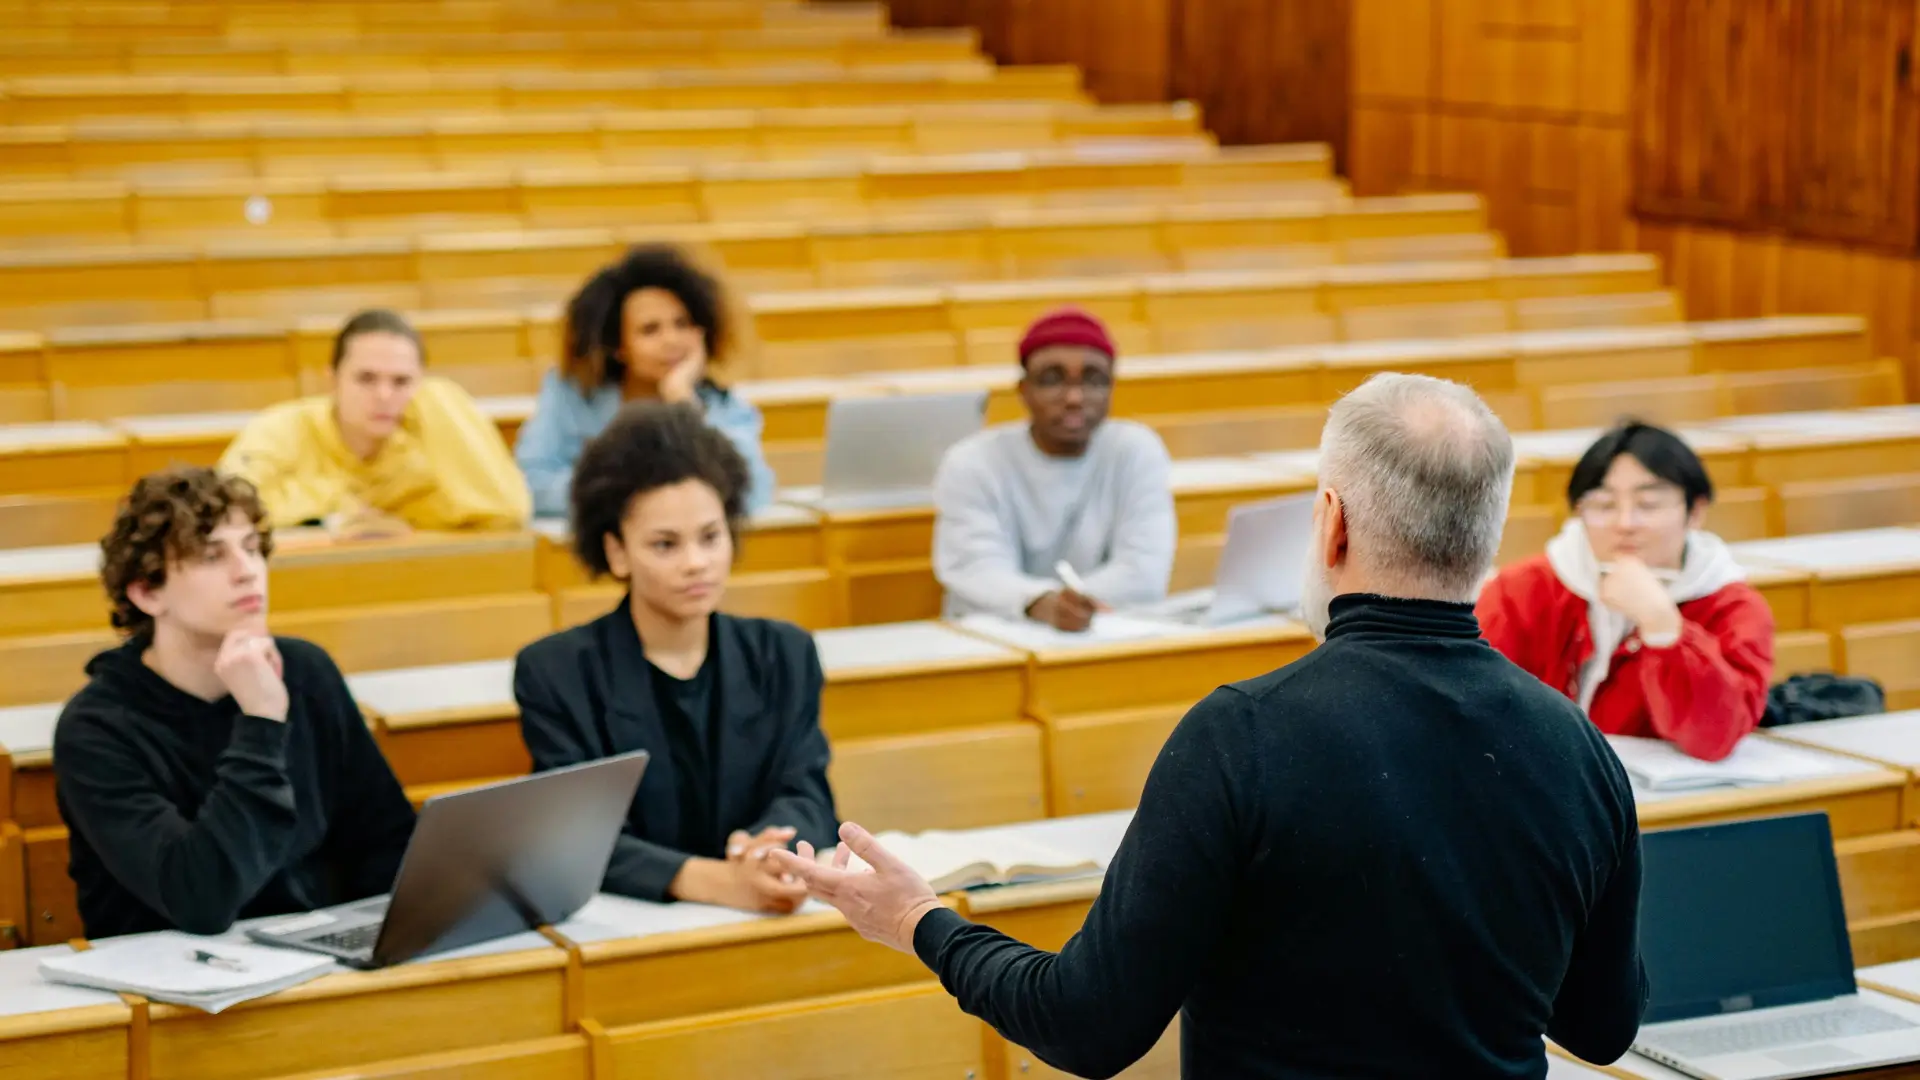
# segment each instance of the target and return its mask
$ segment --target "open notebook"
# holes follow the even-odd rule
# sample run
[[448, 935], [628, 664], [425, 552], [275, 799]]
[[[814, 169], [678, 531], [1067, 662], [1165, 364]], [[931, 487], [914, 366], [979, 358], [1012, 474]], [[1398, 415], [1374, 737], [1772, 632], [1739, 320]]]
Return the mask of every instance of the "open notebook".
[[[979, 887], [1097, 875], [1103, 871], [1100, 862], [1080, 858], [1013, 831], [984, 829], [965, 832], [929, 831], [913, 835], [896, 832], [881, 833], [876, 837], [884, 847], [908, 864], [939, 893]], [[864, 870], [867, 864], [854, 855], [849, 867]]]
[[138, 995], [159, 1001], [192, 1006], [214, 1014], [241, 1002], [277, 992], [337, 969], [330, 957], [238, 942], [225, 938], [201, 937], [166, 931], [101, 941], [89, 950], [42, 960], [39, 973], [49, 981]]
[[1843, 769], [1846, 763], [1823, 753], [1751, 737], [1743, 739], [1726, 759], [1712, 763], [1691, 757], [1662, 739], [1609, 735], [1607, 739], [1636, 787], [1655, 792], [1768, 785], [1832, 775]]

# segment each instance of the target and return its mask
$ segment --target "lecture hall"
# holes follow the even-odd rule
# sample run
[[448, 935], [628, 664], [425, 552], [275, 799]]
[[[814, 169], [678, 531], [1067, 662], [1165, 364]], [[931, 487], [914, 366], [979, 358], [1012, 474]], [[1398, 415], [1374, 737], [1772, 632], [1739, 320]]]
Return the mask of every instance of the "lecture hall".
[[1475, 1077], [1767, 1080], [1814, 1076], [1920, 1077], [1920, 360], [1920, 0], [0, 0], [0, 1080], [936, 1080]]

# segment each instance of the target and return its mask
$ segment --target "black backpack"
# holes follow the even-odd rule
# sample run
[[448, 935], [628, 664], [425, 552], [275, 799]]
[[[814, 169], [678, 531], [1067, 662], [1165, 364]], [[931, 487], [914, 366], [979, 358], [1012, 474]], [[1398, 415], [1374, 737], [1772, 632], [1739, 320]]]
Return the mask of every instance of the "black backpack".
[[1761, 726], [1773, 727], [1885, 712], [1885, 696], [1882, 687], [1872, 679], [1821, 673], [1793, 676], [1771, 688]]

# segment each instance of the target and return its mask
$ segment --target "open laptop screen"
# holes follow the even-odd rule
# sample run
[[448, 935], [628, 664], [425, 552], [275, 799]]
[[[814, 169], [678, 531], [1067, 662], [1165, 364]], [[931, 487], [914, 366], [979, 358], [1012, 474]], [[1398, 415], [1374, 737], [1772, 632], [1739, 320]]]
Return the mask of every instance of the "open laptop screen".
[[1827, 816], [1817, 813], [1652, 832], [1643, 835], [1644, 877], [1641, 911], [1641, 947], [1652, 993], [1645, 1022], [1652, 1023], [1825, 999], [1856, 992], [1853, 967]]

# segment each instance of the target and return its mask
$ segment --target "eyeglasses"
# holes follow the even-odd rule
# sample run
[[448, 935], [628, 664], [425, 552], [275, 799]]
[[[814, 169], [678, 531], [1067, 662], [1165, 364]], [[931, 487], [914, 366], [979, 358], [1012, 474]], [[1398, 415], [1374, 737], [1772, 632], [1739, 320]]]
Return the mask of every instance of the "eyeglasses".
[[1028, 384], [1036, 390], [1050, 395], [1063, 396], [1070, 388], [1077, 387], [1087, 396], [1098, 396], [1110, 393], [1113, 386], [1113, 376], [1107, 372], [1094, 370], [1084, 371], [1078, 380], [1069, 380], [1060, 368], [1048, 368], [1027, 377]]
[[1682, 510], [1685, 504], [1684, 495], [1677, 492], [1641, 493], [1629, 500], [1620, 500], [1608, 495], [1595, 494], [1582, 499], [1576, 506], [1576, 512], [1587, 524], [1606, 525], [1619, 520], [1630, 509], [1637, 520], [1657, 519]]

